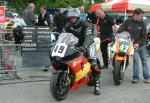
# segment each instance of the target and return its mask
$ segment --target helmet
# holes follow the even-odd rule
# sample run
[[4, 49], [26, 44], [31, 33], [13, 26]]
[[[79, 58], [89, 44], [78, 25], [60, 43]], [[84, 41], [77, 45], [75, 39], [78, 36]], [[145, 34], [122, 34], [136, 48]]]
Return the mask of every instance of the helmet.
[[78, 8], [71, 8], [69, 9], [68, 10], [67, 17], [70, 17], [68, 18], [73, 17], [80, 17], [80, 12]]

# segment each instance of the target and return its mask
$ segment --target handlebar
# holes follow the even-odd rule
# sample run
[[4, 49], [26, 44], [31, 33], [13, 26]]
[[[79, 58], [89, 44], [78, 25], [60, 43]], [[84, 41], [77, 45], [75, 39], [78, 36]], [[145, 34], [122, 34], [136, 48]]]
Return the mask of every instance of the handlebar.
[[86, 49], [83, 51], [85, 52], [81, 52], [78, 47], [75, 47], [74, 50], [78, 52], [82, 55], [84, 55], [84, 53], [86, 53], [87, 50]]

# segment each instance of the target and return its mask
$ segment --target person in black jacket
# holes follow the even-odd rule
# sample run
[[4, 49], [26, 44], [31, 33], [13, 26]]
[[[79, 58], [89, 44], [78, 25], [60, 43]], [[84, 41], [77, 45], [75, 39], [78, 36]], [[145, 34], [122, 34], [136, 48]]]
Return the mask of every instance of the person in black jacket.
[[[87, 50], [87, 54], [89, 55], [87, 55], [92, 61], [91, 65], [92, 63], [93, 68], [90, 69], [92, 69], [93, 79], [94, 77], [95, 88], [94, 93], [97, 95], [101, 94], [100, 93], [100, 79], [99, 81], [100, 75], [100, 67], [96, 68], [93, 67], [96, 65], [97, 65], [96, 52], [95, 45], [91, 45], [94, 43], [94, 38], [92, 33], [92, 29], [90, 24], [88, 22], [79, 20], [79, 15], [80, 17], [79, 13], [80, 14], [78, 9], [76, 8], [72, 9], [68, 10], [68, 14], [67, 15], [69, 19], [69, 23], [66, 25], [65, 30], [67, 32], [71, 33], [77, 37], [79, 39], [78, 44], [79, 49], [81, 52]], [[94, 53], [95, 54], [91, 55], [90, 54]]]
[[120, 27], [118, 31], [118, 33], [125, 31], [129, 32], [131, 36], [131, 39], [135, 41], [134, 42], [133, 45], [135, 49], [134, 48], [133, 63], [133, 79], [132, 83], [138, 83], [140, 78], [139, 77], [139, 56], [140, 58], [142, 63], [143, 71], [143, 76], [145, 80], [144, 82], [146, 83], [150, 83], [150, 76], [147, 62], [146, 49], [146, 37], [147, 35], [146, 30], [146, 26], [143, 20], [144, 12], [142, 9], [138, 8], [134, 10], [133, 17], [128, 19], [124, 21], [122, 25]]
[[[45, 6], [41, 6], [40, 8], [40, 12], [41, 12], [39, 16], [38, 17], [38, 24], [36, 25], [41, 26], [50, 26], [51, 20], [50, 19], [50, 15], [47, 11]], [[47, 65], [46, 66], [45, 65], [43, 69], [46, 73], [47, 72], [50, 66], [51, 65]]]
[[56, 32], [62, 33], [63, 31], [63, 29], [67, 22], [67, 19], [63, 8], [60, 8], [60, 12], [54, 16], [54, 24], [56, 27]]
[[99, 24], [98, 24], [100, 28], [100, 32], [99, 30], [100, 34], [101, 44], [100, 44], [103, 60], [103, 64], [104, 64], [102, 68], [103, 69], [107, 69], [108, 67], [108, 51], [107, 53], [108, 44], [110, 43], [113, 38], [113, 25], [115, 24], [113, 18], [107, 14], [102, 10], [101, 9], [97, 9], [96, 13], [99, 18], [98, 21], [99, 19]]
[[38, 18], [38, 26], [49, 26], [50, 24], [50, 15], [47, 11], [45, 6], [41, 6], [40, 11], [41, 13]]
[[96, 12], [94, 11], [89, 11], [88, 15], [87, 16], [87, 21], [91, 23], [92, 23], [92, 30], [93, 34], [96, 34], [96, 25], [97, 21]]
[[116, 25], [120, 25], [123, 21], [121, 17], [122, 16], [118, 16], [118, 18], [116, 20]]

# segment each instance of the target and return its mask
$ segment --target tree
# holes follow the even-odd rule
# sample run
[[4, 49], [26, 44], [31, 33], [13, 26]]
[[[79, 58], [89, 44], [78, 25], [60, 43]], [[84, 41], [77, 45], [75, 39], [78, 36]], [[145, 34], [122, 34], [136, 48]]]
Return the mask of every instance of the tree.
[[[20, 13], [27, 7], [28, 3], [32, 3], [31, 2], [35, 3], [36, 11], [36, 13], [39, 13], [40, 6], [43, 5], [47, 6], [49, 8], [55, 8], [66, 7], [70, 6], [75, 7], [77, 7], [85, 5], [87, 9], [88, 9], [91, 4], [90, 2], [88, 4], [84, 4], [83, 0], [13, 0], [13, 2], [9, 2], [9, 6], [10, 5], [13, 7], [17, 9], [18, 13]], [[105, 1], [103, 0], [95, 0], [95, 3], [99, 3]], [[88, 0], [86, 1], [91, 1], [92, 0]]]
[[[86, 2], [85, 7], [86, 12], [88, 12], [89, 9], [91, 4], [92, 4], [92, 0], [86, 0], [87, 4]], [[106, 1], [104, 0], [94, 0], [95, 4], [100, 3]]]
[[106, 1], [104, 0], [95, 0], [95, 3], [100, 3]]
[[14, 8], [16, 8], [16, 9], [18, 12], [19, 13], [25, 8], [25, 4], [27, 4], [23, 1], [25, 0], [15, 0], [14, 2], [10, 2], [9, 5]]
[[63, 8], [71, 6], [74, 7], [78, 7], [84, 5], [83, 1], [81, 0], [37, 0], [36, 3], [36, 11], [38, 12], [39, 9], [41, 5], [44, 5], [48, 7], [49, 8], [59, 8], [63, 7]]

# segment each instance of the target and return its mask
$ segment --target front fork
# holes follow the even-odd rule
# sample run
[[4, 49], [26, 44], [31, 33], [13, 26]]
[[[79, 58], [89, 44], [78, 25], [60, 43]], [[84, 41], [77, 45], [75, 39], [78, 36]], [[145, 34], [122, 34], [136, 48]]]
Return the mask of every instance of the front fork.
[[[129, 63], [129, 59], [131, 59], [126, 55], [123, 57], [117, 57], [117, 60], [115, 56], [114, 58], [114, 63], [115, 63], [116, 60], [124, 62], [123, 63], [123, 67], [122, 72], [125, 72], [126, 68]], [[117, 56], [119, 55], [114, 55]], [[114, 64], [113, 64], [113, 65], [114, 65]]]
[[64, 84], [62, 85], [66, 86], [70, 85], [70, 80], [69, 75], [67, 70], [65, 71], [63, 71], [63, 82]]
[[123, 73], [124, 73], [126, 69], [127, 57], [128, 56], [125, 56], [123, 66]]

